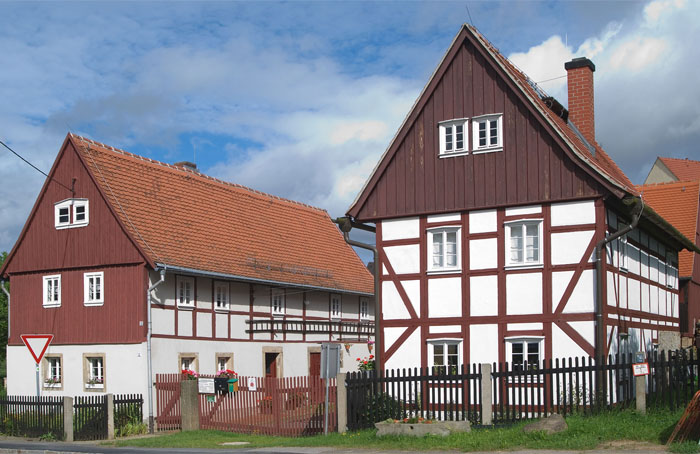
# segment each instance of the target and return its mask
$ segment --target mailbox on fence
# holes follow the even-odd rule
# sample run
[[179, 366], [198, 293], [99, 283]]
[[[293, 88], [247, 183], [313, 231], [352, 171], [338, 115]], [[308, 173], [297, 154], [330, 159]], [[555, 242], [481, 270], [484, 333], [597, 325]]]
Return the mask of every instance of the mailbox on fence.
[[228, 381], [229, 381], [227, 377], [217, 377], [214, 379], [215, 383], [215, 390], [216, 394], [226, 394], [230, 391]]
[[238, 392], [238, 386], [239, 386], [238, 382], [238, 378], [231, 378], [230, 380], [229, 378], [227, 382], [228, 386], [228, 392], [235, 393], [233, 392]]

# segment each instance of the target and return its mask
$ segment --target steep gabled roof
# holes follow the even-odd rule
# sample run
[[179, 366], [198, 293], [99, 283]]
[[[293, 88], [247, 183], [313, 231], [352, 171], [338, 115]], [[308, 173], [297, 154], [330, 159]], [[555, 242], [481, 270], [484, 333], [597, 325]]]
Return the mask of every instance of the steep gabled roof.
[[373, 294], [373, 278], [355, 252], [344, 240], [342, 235], [325, 210], [267, 194], [210, 177], [194, 170], [166, 164], [126, 152], [79, 136], [68, 136], [123, 224], [144, 253], [156, 264], [195, 272], [289, 285], [367, 294]]
[[[694, 240], [698, 231], [698, 212], [700, 208], [700, 181], [691, 181], [642, 185], [637, 187], [642, 194], [643, 200], [674, 226], [686, 237]], [[679, 276], [684, 277], [690, 277], [693, 273], [693, 251], [680, 251], [679, 256]]]
[[527, 105], [538, 113], [540, 119], [553, 133], [554, 137], [570, 155], [573, 161], [598, 180], [601, 184], [620, 198], [629, 195], [637, 195], [634, 185], [606, 152], [596, 143], [589, 143], [569, 124], [550, 110], [544, 99], [544, 95], [524, 73], [517, 68], [472, 26], [464, 24], [455, 38], [404, 120], [402, 124], [348, 211], [350, 215], [357, 213], [377, 184], [388, 163], [397, 151], [400, 143], [404, 138], [410, 124], [414, 121], [441, 77], [457, 54], [457, 50], [466, 39], [472, 42], [488, 61], [504, 75], [509, 84]]
[[659, 157], [658, 160], [662, 162], [677, 178], [679, 181], [700, 180], [700, 161], [697, 161], [686, 159]]

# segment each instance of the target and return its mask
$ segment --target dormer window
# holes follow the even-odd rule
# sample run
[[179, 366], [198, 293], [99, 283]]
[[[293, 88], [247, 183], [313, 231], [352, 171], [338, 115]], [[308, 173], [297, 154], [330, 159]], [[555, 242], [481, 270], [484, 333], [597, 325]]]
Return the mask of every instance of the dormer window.
[[460, 154], [468, 153], [468, 137], [467, 135], [468, 119], [458, 119], [442, 122], [439, 124], [440, 146], [440, 154], [443, 155], [459, 153]]
[[473, 150], [475, 153], [483, 151], [498, 151], [502, 150], [502, 114], [491, 114], [472, 118]]
[[67, 199], [55, 204], [55, 229], [61, 229], [88, 226], [89, 222], [89, 203], [87, 199]]

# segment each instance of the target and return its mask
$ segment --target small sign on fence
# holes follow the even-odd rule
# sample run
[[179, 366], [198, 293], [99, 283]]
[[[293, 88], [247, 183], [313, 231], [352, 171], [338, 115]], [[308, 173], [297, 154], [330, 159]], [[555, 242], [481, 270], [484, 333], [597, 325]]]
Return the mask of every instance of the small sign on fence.
[[214, 378], [198, 378], [198, 390], [200, 394], [215, 394], [215, 382]]
[[248, 377], [247, 382], [248, 387], [249, 391], [257, 391], [256, 381], [254, 377]]
[[644, 362], [643, 363], [639, 363], [635, 364], [632, 365], [633, 373], [634, 376], [643, 376], [648, 375], [650, 374], [649, 370], [649, 366], [648, 363]]

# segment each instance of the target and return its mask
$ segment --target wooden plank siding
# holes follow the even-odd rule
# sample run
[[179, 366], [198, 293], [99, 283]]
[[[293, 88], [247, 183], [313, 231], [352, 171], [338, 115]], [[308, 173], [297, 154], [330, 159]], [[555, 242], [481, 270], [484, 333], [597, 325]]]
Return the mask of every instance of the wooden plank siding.
[[[25, 228], [9, 258], [10, 262], [4, 272], [10, 275], [26, 272], [107, 265], [145, 263], [144, 259], [122, 228], [110, 209], [76, 152], [68, 140], [66, 145], [57, 161], [51, 174], [52, 180], [48, 180], [37, 201], [33, 212], [27, 221]], [[69, 198], [83, 198], [89, 200], [89, 226], [57, 230], [54, 226], [54, 204]], [[56, 183], [56, 181], [70, 188], [74, 178], [74, 195], [68, 189]]]
[[[356, 205], [349, 212], [361, 221], [446, 212], [457, 212], [488, 208], [596, 197], [606, 193], [604, 188], [552, 139], [551, 132], [502, 77], [469, 40], [465, 39], [440, 77], [424, 94], [414, 113], [415, 121], [408, 121], [382, 164]], [[438, 122], [457, 118], [467, 118], [494, 113], [503, 114], [503, 151], [445, 158], [439, 158]], [[467, 132], [469, 148], [473, 149], [471, 121]]]
[[[42, 302], [44, 272], [26, 273], [12, 276], [12, 309], [10, 345], [22, 345], [20, 334], [44, 332], [54, 334], [53, 344], [128, 343], [136, 343], [145, 341], [146, 335], [145, 291], [146, 287], [144, 265], [127, 265], [65, 270], [55, 273], [61, 275], [61, 307], [44, 308]], [[93, 271], [104, 271], [104, 304], [100, 306], [84, 306], [83, 273]]]

